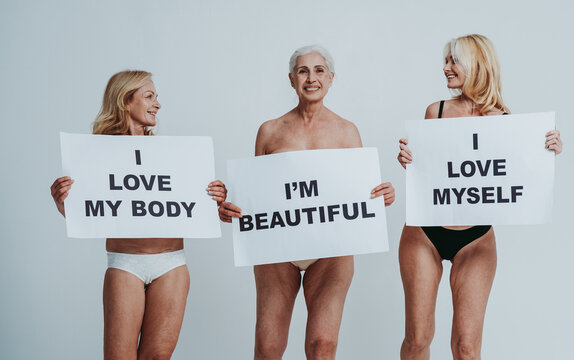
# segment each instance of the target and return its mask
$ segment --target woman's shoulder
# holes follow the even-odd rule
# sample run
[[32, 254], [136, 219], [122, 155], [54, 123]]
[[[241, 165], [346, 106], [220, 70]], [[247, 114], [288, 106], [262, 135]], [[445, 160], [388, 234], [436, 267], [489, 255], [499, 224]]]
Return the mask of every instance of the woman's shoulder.
[[358, 136], [359, 132], [358, 128], [355, 123], [342, 117], [335, 114], [333, 115], [336, 115], [332, 117], [333, 125], [343, 133], [354, 138]]
[[260, 128], [268, 130], [276, 127], [286, 123], [287, 122], [293, 117], [292, 111], [289, 112], [284, 114], [274, 119], [267, 120], [263, 122], [260, 126]]
[[322, 116], [324, 120], [331, 121], [335, 123], [340, 127], [356, 127], [354, 123], [351, 121], [346, 119], [329, 109], [325, 107], [327, 111], [326, 116]]
[[267, 135], [271, 134], [276, 131], [277, 125], [278, 122], [280, 118], [276, 118], [278, 119], [274, 119], [268, 120], [264, 122], [259, 126], [258, 133], [258, 137], [265, 136], [269, 136]]
[[291, 112], [289, 112], [277, 118], [268, 120], [263, 122], [260, 126], [258, 131], [258, 135], [264, 136], [268, 136], [276, 133], [281, 131], [288, 123], [292, 117]]
[[280, 118], [268, 120], [262, 123], [259, 127], [256, 138], [255, 151], [255, 156], [263, 155], [268, 153], [266, 149], [269, 143], [273, 143], [277, 138], [281, 132], [281, 122], [285, 122], [283, 121], [281, 116]]
[[439, 111], [441, 104], [445, 102], [445, 100], [440, 100], [442, 101], [437, 101], [427, 106], [425, 113], [425, 119], [433, 119], [438, 118], [439, 112]]

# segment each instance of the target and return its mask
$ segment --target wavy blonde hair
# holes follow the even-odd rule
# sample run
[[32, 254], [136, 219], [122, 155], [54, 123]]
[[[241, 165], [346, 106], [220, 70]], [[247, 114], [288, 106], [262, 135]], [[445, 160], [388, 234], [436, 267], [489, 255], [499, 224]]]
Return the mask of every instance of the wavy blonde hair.
[[[115, 74], [110, 78], [106, 87], [100, 111], [93, 124], [93, 134], [120, 135], [130, 135], [130, 129], [129, 116], [126, 107], [129, 102], [137, 90], [143, 86], [146, 82], [151, 81], [152, 74], [148, 72], [139, 70], [126, 70]], [[147, 128], [143, 131], [145, 135], [153, 135], [151, 128]]]
[[445, 59], [451, 52], [454, 63], [458, 65], [466, 76], [466, 79], [461, 89], [454, 89], [455, 98], [467, 97], [475, 103], [478, 107], [479, 112], [483, 115], [494, 109], [499, 109], [508, 113], [510, 112], [502, 100], [501, 87], [500, 66], [496, 52], [492, 43], [487, 37], [477, 34], [469, 34], [471, 35], [462, 36], [452, 40], [445, 45], [444, 52]]

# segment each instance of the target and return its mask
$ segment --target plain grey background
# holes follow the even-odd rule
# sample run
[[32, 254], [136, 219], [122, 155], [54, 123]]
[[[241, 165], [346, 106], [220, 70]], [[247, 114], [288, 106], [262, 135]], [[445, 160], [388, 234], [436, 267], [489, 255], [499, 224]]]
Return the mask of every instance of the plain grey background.
[[[404, 136], [404, 120], [423, 118], [427, 104], [450, 97], [442, 71], [442, 48], [451, 37], [480, 32], [493, 40], [501, 61], [504, 100], [514, 113], [556, 111], [566, 149], [556, 160], [554, 223], [534, 226], [496, 226], [499, 263], [484, 326], [483, 353], [484, 359], [573, 359], [574, 351], [569, 341], [574, 337], [573, 243], [571, 234], [572, 174], [572, 97], [574, 45], [573, 4], [568, 0], [525, 1], [288, 1], [39, 1], [0, 2], [0, 98], [2, 102], [0, 288], [0, 359], [97, 359], [102, 357], [102, 317], [101, 290], [106, 261], [103, 239], [67, 239], [64, 222], [52, 202], [48, 186], [61, 174], [58, 132], [88, 133], [99, 108], [106, 82], [113, 73], [126, 69], [143, 69], [153, 72], [161, 104], [158, 135], [210, 135], [214, 137], [217, 176], [226, 181], [225, 160], [252, 155], [257, 128], [264, 121], [281, 115], [296, 105], [298, 99], [288, 83], [288, 59], [295, 48], [319, 42], [334, 55], [337, 74], [325, 105], [358, 125], [364, 145], [378, 147], [383, 178], [394, 183], [397, 200], [388, 210], [390, 252], [357, 256], [355, 277], [346, 302], [337, 359], [397, 359], [404, 329], [403, 295], [397, 256], [398, 242], [405, 215], [404, 172], [396, 160], [398, 138]], [[186, 240], [186, 251], [191, 277], [191, 290], [184, 322], [174, 359], [248, 359], [252, 357], [256, 294], [251, 267], [234, 268], [230, 226], [223, 225], [223, 238]], [[448, 262], [439, 293], [436, 333], [432, 349], [434, 359], [450, 359], [451, 302], [448, 281]], [[306, 311], [300, 295], [296, 304], [285, 359], [302, 359]]]

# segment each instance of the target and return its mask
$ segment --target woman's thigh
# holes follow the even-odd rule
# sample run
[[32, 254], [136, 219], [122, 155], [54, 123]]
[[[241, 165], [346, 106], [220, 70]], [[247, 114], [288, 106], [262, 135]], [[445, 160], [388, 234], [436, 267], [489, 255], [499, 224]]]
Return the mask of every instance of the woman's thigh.
[[187, 266], [183, 265], [175, 268], [151, 282], [146, 290], [145, 307], [145, 312], [141, 332], [139, 354], [141, 359], [152, 358], [169, 358], [173, 352], [177, 343], [183, 320], [190, 284], [190, 278]]
[[327, 340], [336, 344], [340, 327], [345, 300], [349, 288], [354, 274], [354, 260], [353, 256], [345, 256], [341, 257], [325, 258], [319, 260], [308, 268], [303, 279], [303, 283], [305, 299], [308, 311], [308, 317], [306, 333], [306, 348], [317, 339]]
[[264, 353], [269, 353], [273, 352], [282, 353], [286, 345], [294, 303], [300, 287], [301, 281], [301, 273], [292, 263], [278, 263], [274, 264], [258, 265], [254, 266], [254, 271], [257, 295], [257, 315], [255, 344], [256, 356], [259, 352]]
[[430, 342], [434, 333], [434, 324], [437, 293], [443, 270], [440, 256], [434, 246], [426, 236], [420, 227], [404, 226], [399, 247], [399, 259], [401, 276], [405, 295], [406, 337], [417, 342]]
[[496, 269], [497, 257], [494, 233], [492, 229], [484, 235], [459, 251], [452, 262], [450, 281], [452, 293], [454, 311], [453, 316], [453, 339], [455, 343], [460, 339], [474, 339], [480, 344], [486, 308]]
[[137, 359], [138, 340], [144, 314], [145, 304], [145, 293], [143, 281], [131, 273], [118, 269], [112, 268], [108, 268], [105, 275], [103, 291], [104, 323], [104, 359], [108, 360], [117, 359]]

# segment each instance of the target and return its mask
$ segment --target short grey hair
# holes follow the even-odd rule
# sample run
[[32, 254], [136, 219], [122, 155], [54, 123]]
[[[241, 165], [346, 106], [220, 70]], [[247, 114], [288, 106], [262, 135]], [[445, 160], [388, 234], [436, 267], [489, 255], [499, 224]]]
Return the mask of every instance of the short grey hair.
[[309, 46], [304, 46], [297, 49], [291, 56], [289, 62], [289, 72], [293, 75], [295, 65], [297, 58], [301, 56], [306, 54], [315, 52], [320, 54], [325, 60], [330, 73], [335, 75], [334, 63], [333, 59], [330, 53], [326, 49], [319, 45], [307, 45]]

